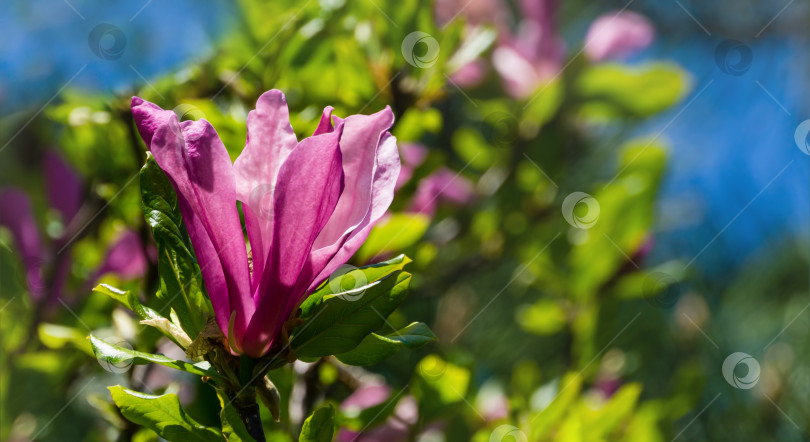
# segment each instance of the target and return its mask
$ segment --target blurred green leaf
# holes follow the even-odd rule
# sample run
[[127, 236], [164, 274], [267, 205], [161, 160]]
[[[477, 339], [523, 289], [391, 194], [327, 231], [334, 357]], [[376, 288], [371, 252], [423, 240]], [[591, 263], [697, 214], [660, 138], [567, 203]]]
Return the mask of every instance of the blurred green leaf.
[[636, 117], [647, 117], [662, 111], [674, 105], [682, 99], [689, 89], [687, 73], [676, 64], [657, 62], [638, 67], [633, 67], [612, 63], [595, 65], [585, 70], [575, 83], [575, 90], [583, 101], [585, 115], [603, 116], [625, 115]]
[[413, 245], [423, 237], [430, 224], [430, 220], [426, 215], [407, 213], [394, 213], [389, 216], [387, 220], [376, 225], [371, 231], [368, 237], [356, 254], [358, 262], [365, 262], [378, 256], [384, 256], [388, 254], [403, 250]]
[[219, 431], [199, 424], [186, 414], [180, 404], [178, 397], [174, 394], [166, 394], [158, 396], [145, 394], [119, 386], [109, 387], [113, 400], [120, 410], [124, 417], [132, 422], [149, 428], [162, 437], [170, 441], [186, 440], [203, 441], [222, 441], [222, 436]]
[[412, 387], [412, 393], [418, 402], [420, 413], [429, 419], [434, 419], [439, 416], [452, 413], [449, 405], [464, 401], [471, 379], [471, 373], [465, 368], [446, 361], [437, 355], [429, 355], [420, 361], [417, 366]]
[[349, 365], [365, 366], [377, 364], [395, 353], [402, 347], [414, 349], [437, 339], [435, 335], [425, 323], [415, 322], [405, 327], [383, 336], [373, 333], [364, 338], [359, 345], [349, 352], [335, 355], [342, 362]]
[[518, 312], [518, 324], [525, 330], [540, 335], [548, 335], [556, 333], [562, 330], [567, 323], [567, 315], [565, 311], [558, 301], [546, 298], [538, 301], [534, 304]]
[[86, 338], [85, 334], [76, 328], [47, 323], [41, 323], [38, 327], [38, 335], [40, 342], [47, 347], [53, 349], [57, 349], [62, 347], [68, 343], [72, 344], [88, 355], [93, 356], [93, 351]]

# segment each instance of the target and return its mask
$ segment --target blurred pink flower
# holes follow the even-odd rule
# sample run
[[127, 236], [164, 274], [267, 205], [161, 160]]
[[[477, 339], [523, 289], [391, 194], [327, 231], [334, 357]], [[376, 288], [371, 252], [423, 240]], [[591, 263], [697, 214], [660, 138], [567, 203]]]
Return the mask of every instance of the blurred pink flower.
[[[47, 296], [51, 301], [64, 297], [63, 290], [69, 276], [71, 267], [70, 250], [64, 250], [60, 255], [56, 249], [61, 247], [68, 238], [60, 237], [48, 245], [43, 244], [41, 233], [33, 213], [30, 199], [22, 190], [15, 188], [0, 189], [0, 225], [7, 227], [11, 233], [26, 275], [26, 285], [33, 299], [39, 301]], [[58, 154], [51, 152], [44, 153], [43, 168], [49, 202], [62, 216], [62, 220], [66, 226], [74, 221], [82, 203], [82, 185], [80, 179]], [[110, 249], [100, 267], [88, 281], [92, 283], [96, 278], [104, 273], [116, 273], [124, 279], [134, 279], [144, 274], [146, 267], [146, 258], [137, 236], [134, 232], [128, 231], [122, 235], [121, 240]], [[43, 275], [49, 271], [51, 281], [47, 284]], [[45, 293], [49, 286], [52, 293]]]
[[434, 4], [434, 11], [437, 23], [442, 27], [462, 15], [465, 18], [468, 25], [475, 26], [486, 23], [491, 23], [499, 20], [504, 12], [504, 5], [501, 0], [436, 0]]
[[402, 161], [401, 169], [395, 186], [397, 190], [406, 184], [412, 177], [414, 172], [424, 161], [427, 155], [428, 151], [426, 147], [418, 143], [402, 143], [399, 147], [400, 156]]
[[509, 415], [509, 400], [504, 394], [498, 394], [487, 398], [481, 405], [481, 411], [484, 417], [488, 422], [492, 422], [507, 418]]
[[447, 168], [440, 168], [420, 181], [415, 194], [407, 210], [408, 212], [424, 214], [429, 216], [433, 216], [440, 202], [447, 202], [458, 205], [462, 205], [470, 203], [475, 196], [473, 184], [469, 180]]
[[145, 274], [148, 264], [146, 255], [142, 244], [140, 238], [136, 232], [130, 230], [126, 230], [107, 252], [102, 264], [95, 273], [95, 279], [109, 273], [114, 273], [123, 279], [127, 280], [136, 278]]
[[513, 35], [502, 27], [498, 46], [493, 53], [492, 59], [494, 67], [501, 77], [507, 92], [515, 98], [522, 99], [530, 97], [543, 83], [552, 80], [559, 72], [562, 65], [565, 48], [562, 39], [557, 36], [555, 22], [556, 0], [521, 0], [520, 5], [523, 19], [520, 23], [517, 35]]
[[66, 226], [74, 218], [82, 204], [82, 185], [78, 176], [59, 155], [51, 151], [47, 151], [44, 155], [44, 162], [43, 166], [44, 170], [47, 192], [51, 206], [59, 211], [62, 215], [62, 221]]
[[45, 252], [31, 207], [29, 198], [19, 189], [9, 188], [0, 191], [0, 224], [8, 228], [13, 238], [25, 272], [28, 289], [35, 300], [40, 300], [44, 296], [45, 284], [42, 274], [42, 265], [44, 261]]
[[609, 13], [597, 18], [591, 25], [586, 36], [584, 50], [588, 58], [596, 62], [604, 61], [608, 59], [623, 58], [631, 55], [647, 47], [653, 42], [655, 35], [654, 27], [646, 17], [634, 12], [625, 11]]
[[622, 383], [620, 378], [613, 376], [605, 376], [597, 379], [594, 385], [594, 389], [600, 393], [604, 398], [608, 398], [612, 397], [615, 392], [621, 387]]
[[404, 442], [408, 440], [409, 434], [409, 425], [416, 424], [418, 417], [418, 411], [416, 402], [412, 396], [405, 396], [398, 401], [393, 413], [393, 416], [388, 418], [384, 423], [378, 426], [358, 432], [343, 428], [339, 430], [336, 439], [339, 442]]
[[450, 76], [451, 80], [458, 86], [464, 88], [468, 88], [473, 87], [481, 83], [485, 78], [487, 74], [488, 68], [486, 61], [482, 58], [478, 58], [462, 66]]
[[340, 409], [344, 411], [355, 410], [363, 410], [381, 404], [390, 397], [391, 389], [388, 385], [382, 384], [363, 384], [341, 403]]

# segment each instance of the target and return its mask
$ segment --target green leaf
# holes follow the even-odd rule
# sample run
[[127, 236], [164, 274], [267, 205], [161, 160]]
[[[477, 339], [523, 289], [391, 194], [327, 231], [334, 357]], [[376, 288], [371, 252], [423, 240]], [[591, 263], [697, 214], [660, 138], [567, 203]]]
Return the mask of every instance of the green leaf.
[[93, 289], [93, 292], [101, 293], [114, 299], [122, 304], [134, 312], [142, 318], [141, 324], [148, 325], [156, 328], [185, 350], [190, 345], [191, 340], [185, 332], [173, 322], [164, 317], [154, 310], [141, 304], [137, 297], [129, 291], [125, 291], [105, 284], [100, 284]]
[[231, 401], [221, 389], [216, 389], [218, 399], [219, 399], [221, 409], [220, 414], [221, 425], [223, 434], [228, 442], [251, 442], [255, 440], [248, 432], [236, 410], [232, 405]]
[[[401, 255], [386, 261], [356, 269], [363, 273], [363, 278], [367, 281], [367, 285], [371, 285], [395, 272], [403, 269], [403, 267], [412, 261], [406, 255]], [[326, 296], [333, 294], [332, 288], [329, 283], [335, 278], [331, 278], [325, 282], [309, 296], [302, 303], [300, 307], [302, 312], [301, 317], [305, 319], [311, 317], [315, 312], [315, 308], [321, 304]]]
[[452, 409], [451, 404], [464, 401], [470, 384], [471, 374], [469, 370], [465, 368], [446, 361], [437, 355], [429, 355], [419, 362], [412, 385], [412, 392], [417, 401], [420, 412], [428, 419], [432, 419], [447, 413]]
[[395, 213], [390, 216], [386, 222], [375, 226], [362, 246], [358, 251], [356, 255], [358, 261], [365, 262], [379, 255], [386, 255], [396, 251], [400, 251], [413, 245], [423, 237], [430, 224], [430, 218], [422, 214], [402, 213]]
[[129, 349], [107, 343], [93, 335], [89, 335], [89, 339], [91, 344], [96, 358], [108, 364], [118, 367], [130, 363], [138, 365], [142, 365], [152, 362], [179, 370], [202, 376], [206, 376], [218, 380], [223, 380], [222, 376], [210, 367], [209, 362], [202, 362], [194, 364], [169, 358], [163, 355], [157, 354], [152, 354]]
[[684, 97], [689, 88], [686, 73], [677, 65], [666, 63], [653, 63], [639, 67], [631, 67], [614, 63], [608, 63], [589, 67], [577, 80], [575, 89], [585, 101], [584, 114], [596, 116], [623, 116], [646, 117], [662, 111], [674, 105]]
[[307, 418], [304, 422], [299, 440], [301, 442], [331, 442], [334, 434], [335, 420], [335, 410], [330, 403], [315, 410], [312, 415]]
[[559, 332], [567, 324], [568, 316], [561, 302], [553, 299], [543, 298], [532, 305], [519, 310], [517, 316], [517, 321], [521, 328], [529, 332], [539, 335], [550, 335]]
[[374, 365], [393, 355], [402, 347], [414, 349], [437, 339], [435, 335], [425, 323], [415, 322], [407, 326], [384, 336], [373, 333], [364, 338], [359, 345], [350, 351], [336, 356], [341, 362], [350, 365]]
[[69, 343], [74, 345], [82, 351], [90, 355], [93, 355], [92, 349], [88, 343], [85, 334], [78, 329], [50, 323], [41, 323], [37, 329], [40, 342], [47, 347], [53, 349], [58, 349]]
[[218, 430], [208, 427], [202, 426], [187, 415], [181, 406], [178, 397], [174, 394], [150, 395], [127, 389], [121, 386], [109, 387], [113, 400], [120, 410], [124, 417], [132, 422], [149, 428], [154, 431], [160, 436], [170, 441], [190, 440], [199, 441], [222, 441], [222, 437]]
[[146, 221], [151, 227], [158, 249], [158, 271], [160, 279], [160, 288], [158, 295], [175, 311], [180, 322], [179, 326], [190, 336], [197, 336], [205, 324], [205, 316], [208, 309], [206, 299], [202, 291], [203, 284], [200, 275], [200, 268], [186, 239], [187, 235], [183, 226], [175, 192], [171, 184], [152, 156], [148, 154], [147, 160], [140, 173], [141, 194]]
[[357, 346], [366, 336], [382, 327], [388, 317], [406, 297], [411, 277], [409, 273], [400, 270], [409, 260], [403, 256], [382, 264], [353, 270], [344, 276], [352, 275], [355, 284], [364, 279], [367, 283], [355, 289], [341, 292], [341, 281], [333, 278], [321, 287], [302, 304], [302, 317], [308, 318], [306, 322], [295, 330], [291, 340], [291, 346], [298, 356], [312, 358], [348, 352]]

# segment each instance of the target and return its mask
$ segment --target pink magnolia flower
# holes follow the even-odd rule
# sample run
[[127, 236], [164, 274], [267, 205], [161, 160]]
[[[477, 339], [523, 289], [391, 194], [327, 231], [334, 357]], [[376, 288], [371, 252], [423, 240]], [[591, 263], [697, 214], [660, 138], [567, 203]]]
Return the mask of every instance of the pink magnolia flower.
[[592, 24], [587, 32], [584, 49], [587, 56], [592, 60], [598, 62], [613, 58], [620, 58], [628, 56], [650, 45], [654, 41], [655, 32], [652, 23], [645, 17], [637, 13], [627, 11], [616, 13], [608, 13], [596, 19]]
[[[325, 108], [318, 128], [312, 136], [298, 141], [290, 124], [286, 99], [280, 91], [272, 90], [262, 94], [247, 120], [247, 140], [244, 150], [233, 164], [214, 128], [205, 120], [179, 122], [175, 114], [137, 97], [132, 98], [133, 114], [141, 136], [177, 191], [180, 209], [197, 257], [218, 324], [232, 346], [231, 351], [257, 357], [264, 355], [279, 338], [284, 324], [307, 295], [354, 254], [391, 203], [400, 166], [395, 138], [387, 131], [393, 123], [393, 114], [389, 108], [372, 115], [356, 115], [343, 119], [331, 115], [332, 107]], [[242, 203], [250, 251], [250, 265], [236, 202]]]

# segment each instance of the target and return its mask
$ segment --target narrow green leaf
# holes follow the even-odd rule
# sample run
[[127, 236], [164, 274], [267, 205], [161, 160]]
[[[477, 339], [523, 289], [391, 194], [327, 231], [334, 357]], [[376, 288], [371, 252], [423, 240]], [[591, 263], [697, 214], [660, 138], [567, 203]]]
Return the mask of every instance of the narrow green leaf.
[[304, 422], [299, 440], [301, 442], [331, 442], [334, 434], [335, 418], [335, 410], [330, 403], [315, 410], [312, 415], [307, 418]]
[[100, 293], [110, 297], [121, 303], [142, 318], [141, 323], [156, 328], [178, 345], [185, 349], [190, 345], [191, 340], [184, 330], [168, 319], [164, 317], [154, 310], [141, 304], [137, 297], [129, 291], [125, 291], [105, 284], [100, 284], [93, 289], [94, 292]]
[[202, 376], [206, 376], [218, 380], [222, 380], [221, 375], [211, 368], [209, 362], [202, 362], [194, 364], [169, 358], [160, 354], [152, 354], [124, 348], [110, 344], [90, 334], [89, 339], [96, 357], [98, 359], [114, 366], [121, 366], [130, 363], [138, 365], [142, 365], [152, 362], [179, 370]]
[[402, 347], [414, 349], [437, 339], [435, 335], [425, 323], [415, 322], [408, 326], [384, 336], [373, 333], [364, 338], [359, 345], [350, 351], [336, 356], [341, 362], [350, 365], [374, 365], [393, 355]]
[[179, 326], [184, 329], [189, 336], [197, 336], [205, 324], [205, 315], [208, 310], [207, 303], [202, 291], [203, 284], [200, 275], [200, 270], [188, 241], [177, 202], [177, 197], [171, 184], [150, 153], [140, 173], [141, 196], [146, 220], [150, 226], [158, 248], [158, 271], [160, 278], [160, 288], [158, 295], [175, 311], [180, 322]]
[[109, 387], [113, 400], [120, 410], [124, 417], [132, 422], [149, 428], [165, 439], [171, 441], [222, 441], [222, 437], [218, 430], [208, 427], [202, 426], [187, 415], [181, 406], [178, 397], [174, 394], [150, 395], [127, 389], [121, 386]]
[[122, 290], [106, 284], [100, 284], [91, 291], [106, 295], [119, 302], [145, 320], [162, 318], [163, 316], [154, 310], [146, 306], [142, 305], [135, 295], [129, 291]]

